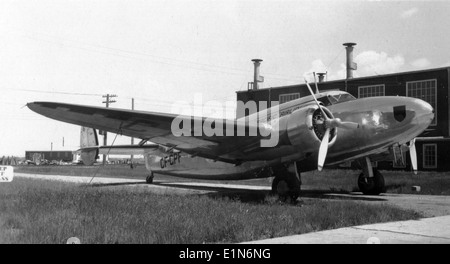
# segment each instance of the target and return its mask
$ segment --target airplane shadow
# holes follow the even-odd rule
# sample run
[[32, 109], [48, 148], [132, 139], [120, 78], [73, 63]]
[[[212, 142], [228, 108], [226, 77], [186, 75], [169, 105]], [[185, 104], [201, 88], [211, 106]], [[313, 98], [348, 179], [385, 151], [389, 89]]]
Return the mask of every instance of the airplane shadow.
[[96, 183], [88, 185], [88, 187], [107, 187], [122, 186], [139, 185], [147, 185], [147, 183], [145, 182], [122, 182], [118, 183]]
[[[224, 187], [197, 185], [190, 185], [180, 184], [176, 182], [155, 182], [150, 185], [177, 188], [183, 190], [205, 191], [207, 193], [198, 193], [194, 195], [204, 195], [216, 199], [227, 199], [239, 201], [247, 203], [259, 204], [270, 203], [277, 199], [275, 197], [269, 190], [254, 190], [242, 188]], [[387, 200], [380, 197], [370, 197], [360, 194], [350, 193], [346, 191], [332, 190], [306, 189], [308, 190], [302, 190], [300, 196], [296, 202], [290, 203], [295, 205], [302, 202], [302, 198], [330, 200], [342, 200], [365, 201], [383, 201]], [[145, 181], [139, 182], [134, 181], [132, 182], [110, 183], [101, 183], [91, 184], [89, 187], [97, 188], [102, 187], [133, 186], [145, 186], [149, 185]]]

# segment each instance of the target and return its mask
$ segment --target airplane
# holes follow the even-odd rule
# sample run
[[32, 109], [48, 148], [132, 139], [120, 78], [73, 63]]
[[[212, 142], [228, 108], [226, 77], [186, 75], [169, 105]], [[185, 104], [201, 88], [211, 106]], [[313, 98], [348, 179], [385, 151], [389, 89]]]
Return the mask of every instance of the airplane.
[[[377, 169], [372, 167], [371, 162], [385, 159], [395, 146], [408, 146], [411, 157], [413, 170], [417, 172], [417, 161], [414, 140], [429, 126], [434, 117], [434, 110], [431, 105], [421, 99], [398, 96], [369, 97], [357, 99], [347, 92], [338, 90], [319, 92], [317, 88], [315, 94], [305, 80], [311, 95], [267, 108], [238, 119], [221, 121], [228, 126], [218, 127], [216, 123], [214, 129], [224, 133], [211, 135], [203, 131], [195, 133], [190, 125], [206, 125], [209, 119], [204, 117], [80, 105], [52, 102], [29, 102], [27, 107], [38, 114], [64, 122], [142, 139], [140, 144], [131, 147], [144, 154], [148, 171], [147, 182], [151, 183], [155, 173], [190, 178], [216, 180], [237, 180], [272, 177], [272, 191], [283, 199], [298, 199], [301, 191], [301, 173], [332, 166], [355, 160], [362, 170], [357, 181], [360, 191], [367, 195], [378, 195], [385, 191], [384, 177]], [[98, 153], [99, 147], [83, 148], [83, 160], [92, 162]], [[262, 141], [270, 139], [271, 133], [277, 133], [279, 138], [276, 144], [270, 147], [262, 147]], [[183, 128], [186, 134], [174, 133], [173, 124], [176, 120], [184, 122]], [[237, 131], [242, 129], [246, 132], [258, 128], [261, 132], [256, 135], [238, 135]], [[154, 142], [149, 146], [145, 146], [149, 141]]]

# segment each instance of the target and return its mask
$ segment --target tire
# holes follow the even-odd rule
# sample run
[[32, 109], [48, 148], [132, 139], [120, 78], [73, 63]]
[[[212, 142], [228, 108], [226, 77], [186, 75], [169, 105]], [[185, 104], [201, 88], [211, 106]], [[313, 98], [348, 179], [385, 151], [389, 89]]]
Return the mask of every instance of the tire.
[[385, 183], [383, 175], [377, 170], [373, 168], [374, 177], [370, 178], [369, 177], [365, 177], [364, 173], [361, 173], [358, 178], [358, 186], [361, 192], [366, 195], [378, 195], [383, 192], [385, 192]]
[[278, 195], [281, 201], [286, 201], [291, 198], [291, 201], [295, 201], [300, 195], [300, 191], [301, 187], [300, 182], [296, 177], [284, 177], [276, 176], [273, 181], [272, 184], [272, 193]]
[[154, 176], [152, 172], [151, 174], [146, 177], [146, 183], [151, 184], [153, 183]]

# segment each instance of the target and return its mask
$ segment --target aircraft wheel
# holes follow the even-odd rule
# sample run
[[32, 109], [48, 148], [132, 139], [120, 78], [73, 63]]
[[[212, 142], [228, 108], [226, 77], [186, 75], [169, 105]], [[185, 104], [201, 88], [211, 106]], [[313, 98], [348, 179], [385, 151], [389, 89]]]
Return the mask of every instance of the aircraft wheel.
[[151, 174], [146, 177], [146, 183], [151, 184], [153, 183], [154, 176], [152, 171]]
[[295, 201], [300, 195], [300, 184], [299, 180], [294, 177], [275, 177], [272, 183], [272, 193], [277, 194], [282, 201], [286, 201], [291, 198], [291, 201]]
[[377, 170], [373, 168], [374, 177], [370, 178], [369, 177], [365, 177], [364, 173], [361, 173], [358, 178], [358, 186], [361, 192], [366, 195], [378, 195], [383, 192], [385, 192], [385, 184], [383, 175]]

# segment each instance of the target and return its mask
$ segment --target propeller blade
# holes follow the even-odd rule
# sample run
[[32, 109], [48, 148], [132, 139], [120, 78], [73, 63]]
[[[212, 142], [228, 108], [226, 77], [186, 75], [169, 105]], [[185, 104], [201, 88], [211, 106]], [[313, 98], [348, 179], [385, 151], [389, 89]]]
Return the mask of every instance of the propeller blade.
[[415, 145], [415, 139], [414, 139], [410, 141], [409, 147], [410, 157], [414, 174], [417, 174], [417, 155]]
[[314, 80], [315, 83], [316, 93], [320, 93], [319, 92], [318, 86], [316, 78], [316, 74], [317, 73], [313, 72]]
[[328, 116], [325, 113], [321, 106], [316, 98], [315, 94], [313, 93], [312, 89], [306, 79], [305, 78], [305, 82], [314, 100], [318, 106], [322, 113], [324, 119], [327, 120], [328, 120]]
[[321, 171], [322, 171], [323, 167], [326, 157], [328, 149], [329, 138], [330, 130], [328, 127], [325, 132], [324, 136], [320, 145], [319, 151], [318, 162], [318, 170]]

